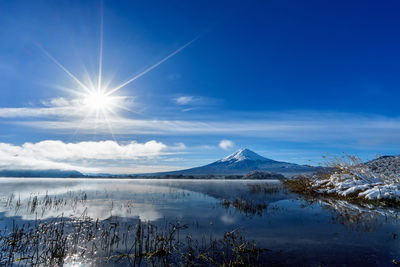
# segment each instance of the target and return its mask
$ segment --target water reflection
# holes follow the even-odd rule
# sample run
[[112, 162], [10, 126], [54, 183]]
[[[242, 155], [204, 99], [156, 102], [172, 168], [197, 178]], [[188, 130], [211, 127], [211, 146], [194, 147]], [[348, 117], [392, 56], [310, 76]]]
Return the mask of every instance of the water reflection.
[[307, 201], [310, 203], [316, 202], [331, 214], [332, 222], [341, 224], [351, 228], [352, 230], [369, 232], [373, 231], [386, 224], [397, 224], [399, 221], [399, 210], [394, 208], [383, 208], [370, 205], [353, 204], [343, 200], [339, 200], [323, 198]]
[[[230, 202], [234, 208], [246, 214], [253, 213], [259, 213], [266, 208], [267, 203], [276, 201], [285, 197], [278, 190], [280, 186], [278, 182], [263, 183], [252, 181], [195, 181], [191, 180], [185, 181], [178, 180], [174, 181], [152, 180], [101, 180], [67, 179], [63, 180], [51, 179], [0, 179], [0, 199], [2, 204], [0, 210], [8, 217], [17, 216], [24, 220], [45, 219], [53, 218], [62, 215], [68, 217], [84, 214], [92, 218], [103, 220], [112, 216], [135, 218], [147, 221], [155, 221], [165, 217], [181, 217], [191, 212], [190, 207], [197, 203], [197, 207], [211, 206], [221, 202], [226, 209]], [[226, 214], [222, 221], [228, 222], [232, 221]]]
[[217, 181], [207, 180], [113, 180], [101, 179], [97, 180], [89, 179], [14, 179], [0, 179], [0, 211], [7, 217], [18, 217], [23, 220], [47, 219], [61, 216], [70, 217], [75, 217], [83, 215], [96, 219], [104, 220], [113, 216], [139, 219], [145, 221], [155, 221], [165, 218], [177, 218], [190, 217], [202, 210], [219, 215], [220, 221], [226, 224], [232, 224], [240, 220], [240, 216], [251, 218], [255, 216], [262, 217], [268, 217], [268, 213], [285, 212], [285, 208], [293, 209], [297, 204], [300, 208], [313, 209], [323, 209], [320, 213], [324, 216], [329, 215], [333, 223], [339, 223], [358, 230], [371, 231], [388, 222], [397, 223], [399, 213], [397, 209], [352, 204], [345, 201], [323, 198], [301, 200], [293, 202], [291, 207], [285, 207], [275, 204], [282, 200], [294, 198], [281, 185], [279, 181], [233, 181], [221, 180]]
[[355, 264], [365, 261], [372, 263], [378, 260], [389, 264], [397, 256], [399, 245], [397, 239], [399, 232], [398, 210], [357, 205], [342, 201], [322, 198], [305, 200], [286, 191], [278, 181], [174, 180], [162, 180], [54, 179], [0, 179], [0, 230], [6, 226], [10, 229], [15, 221], [19, 225], [37, 220], [50, 221], [55, 218], [91, 218], [91, 221], [110, 223], [118, 218], [118, 222], [133, 225], [140, 221], [149, 221], [159, 226], [168, 221], [177, 221], [190, 226], [192, 239], [199, 241], [204, 234], [219, 238], [223, 238], [225, 232], [244, 227], [247, 240], [253, 240], [261, 247], [270, 249], [269, 255], [270, 261], [285, 265], [291, 262], [306, 264], [340, 265], [349, 262]]

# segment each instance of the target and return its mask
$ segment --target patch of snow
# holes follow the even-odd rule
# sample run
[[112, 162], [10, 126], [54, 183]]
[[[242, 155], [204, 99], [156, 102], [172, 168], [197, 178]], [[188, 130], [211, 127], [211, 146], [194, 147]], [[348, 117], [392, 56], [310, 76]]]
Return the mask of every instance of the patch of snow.
[[383, 157], [365, 164], [351, 165], [338, 165], [339, 169], [329, 175], [322, 177], [315, 175], [313, 177], [312, 186], [316, 193], [338, 194], [336, 195], [347, 196], [353, 193], [358, 197], [370, 200], [390, 199], [400, 201], [400, 157]]
[[244, 148], [240, 149], [236, 152], [220, 160], [220, 162], [227, 162], [229, 161], [238, 162], [246, 160], [257, 160], [264, 161], [269, 160], [248, 149], [242, 149]]

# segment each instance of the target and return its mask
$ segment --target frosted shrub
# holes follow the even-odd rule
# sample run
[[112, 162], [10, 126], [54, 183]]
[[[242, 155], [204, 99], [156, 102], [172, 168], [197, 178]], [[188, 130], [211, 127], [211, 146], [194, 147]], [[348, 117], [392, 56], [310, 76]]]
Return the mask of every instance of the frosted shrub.
[[369, 200], [378, 200], [383, 199], [400, 200], [400, 189], [399, 185], [400, 161], [399, 157], [382, 157], [367, 163], [362, 163], [358, 157], [346, 155], [340, 158], [337, 157], [332, 160], [328, 160], [326, 165], [330, 168], [330, 172], [323, 174], [319, 174], [312, 176], [311, 185], [315, 192], [322, 194], [335, 194], [341, 196], [349, 196], [368, 199]]

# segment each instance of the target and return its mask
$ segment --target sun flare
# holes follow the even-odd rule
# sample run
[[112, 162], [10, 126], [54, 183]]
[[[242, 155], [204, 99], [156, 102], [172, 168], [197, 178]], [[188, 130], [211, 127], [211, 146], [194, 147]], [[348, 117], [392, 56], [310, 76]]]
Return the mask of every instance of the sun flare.
[[86, 80], [82, 80], [76, 76], [39, 44], [39, 47], [45, 55], [49, 58], [73, 80], [79, 86], [75, 89], [67, 88], [65, 89], [76, 96], [72, 102], [76, 104], [76, 113], [83, 117], [82, 121], [77, 127], [76, 133], [84, 123], [93, 123], [96, 134], [98, 124], [102, 126], [106, 125], [114, 139], [113, 129], [113, 121], [117, 121], [121, 116], [120, 111], [124, 110], [132, 113], [133, 97], [119, 95], [118, 91], [130, 84], [136, 80], [159, 66], [171, 58], [196, 41], [200, 36], [188, 42], [171, 53], [154, 64], [117, 86], [109, 87], [111, 80], [104, 82], [103, 71], [103, 13], [101, 16], [99, 54], [98, 70], [97, 77], [87, 75]]
[[106, 93], [99, 91], [94, 91], [96, 92], [89, 93], [84, 99], [84, 105], [88, 108], [92, 110], [99, 111], [111, 111], [114, 106], [115, 108], [116, 102], [116, 101], [115, 97], [106, 94]]

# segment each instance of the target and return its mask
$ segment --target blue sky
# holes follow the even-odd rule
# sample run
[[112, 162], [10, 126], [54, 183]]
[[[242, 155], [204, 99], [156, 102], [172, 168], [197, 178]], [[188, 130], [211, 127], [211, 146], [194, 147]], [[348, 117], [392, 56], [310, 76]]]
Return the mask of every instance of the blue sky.
[[[399, 154], [400, 144], [399, 89], [400, 51], [398, 1], [188, 1], [0, 1], [0, 150], [1, 168], [72, 168], [90, 172], [137, 172], [179, 169], [208, 163], [245, 146], [266, 157], [298, 163], [318, 164], [322, 155], [354, 154], [369, 160], [377, 154]], [[76, 80], [67, 74], [67, 70], [78, 80], [97, 89], [101, 39], [102, 44], [102, 90], [109, 91], [139, 74], [138, 78], [115, 92], [99, 107]]]

